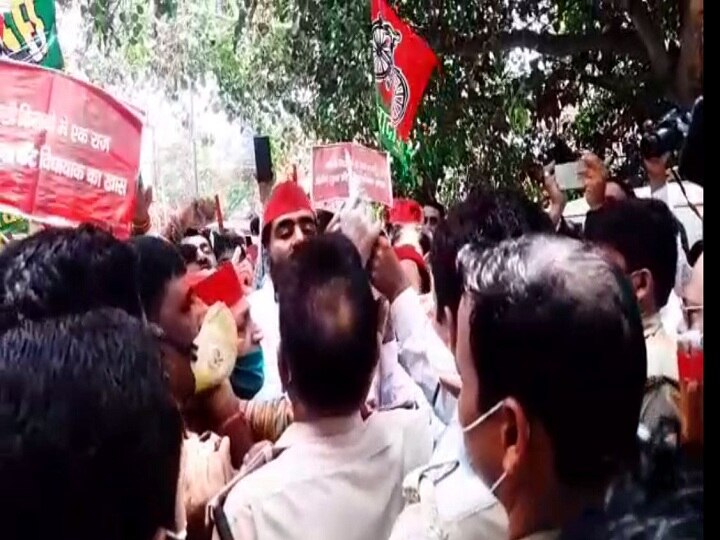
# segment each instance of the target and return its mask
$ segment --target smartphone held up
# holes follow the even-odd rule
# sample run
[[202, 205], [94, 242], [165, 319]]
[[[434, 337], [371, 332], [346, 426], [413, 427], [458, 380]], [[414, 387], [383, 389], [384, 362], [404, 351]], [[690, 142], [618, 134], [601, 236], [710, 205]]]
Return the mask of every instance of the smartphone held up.
[[565, 191], [584, 188], [583, 175], [585, 171], [585, 163], [581, 160], [571, 162], [555, 165], [554, 169], [554, 173], [556, 181], [561, 190]]

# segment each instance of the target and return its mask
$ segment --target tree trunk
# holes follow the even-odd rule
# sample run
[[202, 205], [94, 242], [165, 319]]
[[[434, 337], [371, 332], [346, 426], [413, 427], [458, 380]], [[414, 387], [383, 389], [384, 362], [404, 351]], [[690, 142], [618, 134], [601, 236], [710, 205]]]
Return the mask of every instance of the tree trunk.
[[703, 0], [690, 0], [685, 3], [686, 11], [683, 15], [683, 25], [680, 31], [680, 51], [675, 74], [675, 91], [678, 101], [684, 106], [689, 107], [702, 92], [703, 70], [702, 62], [703, 58]]

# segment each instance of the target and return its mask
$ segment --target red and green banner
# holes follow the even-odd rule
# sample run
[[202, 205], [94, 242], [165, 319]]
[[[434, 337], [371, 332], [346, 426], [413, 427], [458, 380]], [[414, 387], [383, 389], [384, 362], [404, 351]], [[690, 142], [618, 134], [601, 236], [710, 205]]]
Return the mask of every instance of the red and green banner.
[[0, 0], [0, 58], [6, 58], [21, 62], [36, 64], [55, 69], [62, 69], [64, 65], [63, 57], [58, 41], [54, 0]]
[[109, 229], [120, 238], [129, 236], [135, 205], [140, 158], [142, 121], [137, 113], [99, 88], [58, 72], [29, 64], [0, 60], [0, 136], [0, 212], [7, 212], [50, 225], [71, 226], [84, 222], [93, 222]]
[[371, 0], [372, 38], [375, 82], [377, 87], [379, 132], [382, 144], [403, 163], [408, 164], [413, 152], [409, 144], [410, 136], [418, 110], [431, 75], [438, 62], [436, 57], [429, 45], [401, 20], [385, 0]]

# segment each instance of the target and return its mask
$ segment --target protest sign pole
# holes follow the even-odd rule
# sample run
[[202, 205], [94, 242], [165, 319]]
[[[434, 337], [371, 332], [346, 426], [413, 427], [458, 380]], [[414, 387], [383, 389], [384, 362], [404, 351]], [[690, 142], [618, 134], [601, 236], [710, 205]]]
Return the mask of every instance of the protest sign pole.
[[193, 169], [194, 174], [195, 194], [197, 198], [199, 195], [199, 185], [197, 163], [197, 156], [194, 125], [194, 84], [191, 84], [190, 89], [190, 132], [192, 149]]

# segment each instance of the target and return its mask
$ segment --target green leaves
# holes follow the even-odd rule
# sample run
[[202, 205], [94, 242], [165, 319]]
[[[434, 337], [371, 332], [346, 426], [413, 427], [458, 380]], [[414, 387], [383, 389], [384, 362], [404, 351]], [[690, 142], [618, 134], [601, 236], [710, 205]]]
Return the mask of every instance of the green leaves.
[[[417, 144], [412, 162], [394, 161], [393, 170], [396, 193], [423, 199], [436, 197], [448, 203], [480, 183], [522, 185], [522, 166], [530, 155], [538, 155], [552, 136], [559, 134], [574, 146], [615, 153], [619, 147], [631, 149], [637, 124], [657, 114], [663, 88], [652, 82], [647, 65], [636, 57], [619, 56], [579, 45], [572, 54], [536, 56], [532, 61], [527, 51], [502, 49], [501, 38], [523, 28], [542, 35], [541, 45], [563, 33], [579, 36], [613, 30], [633, 30], [627, 15], [611, 2], [596, 3], [585, 0], [490, 0], [481, 2], [417, 0], [391, 0], [401, 17], [412, 24], [440, 55], [441, 65], [428, 88], [412, 139]], [[377, 147], [379, 138], [371, 64], [369, 1], [363, 0], [239, 0], [237, 21], [216, 10], [216, 0], [98, 0], [83, 0], [86, 16], [92, 20], [93, 35], [107, 47], [121, 49], [139, 75], [161, 79], [171, 95], [207, 77], [216, 80], [225, 111], [272, 137], [274, 159], [278, 165], [308, 154], [313, 143], [353, 140]], [[669, 40], [677, 35], [677, 9], [664, 2], [658, 15]], [[572, 107], [578, 111], [575, 119], [563, 125], [559, 119]]]

